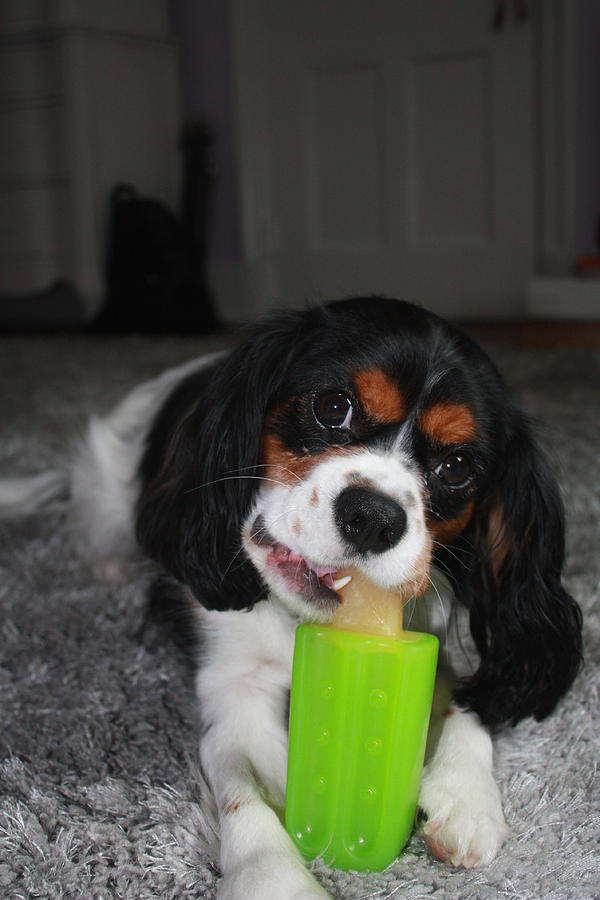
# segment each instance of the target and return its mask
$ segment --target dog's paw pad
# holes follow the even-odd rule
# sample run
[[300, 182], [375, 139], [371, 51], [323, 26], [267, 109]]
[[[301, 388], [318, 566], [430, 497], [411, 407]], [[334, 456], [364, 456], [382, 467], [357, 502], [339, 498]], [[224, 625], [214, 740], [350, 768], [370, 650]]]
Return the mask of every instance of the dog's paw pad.
[[417, 819], [417, 826], [431, 854], [440, 861], [467, 868], [485, 866], [495, 858], [508, 832], [508, 828], [504, 819], [498, 790], [492, 778], [480, 778], [476, 788], [474, 778], [469, 791], [467, 778], [463, 790], [452, 789], [440, 777], [424, 782], [420, 803], [421, 816]]
[[434, 820], [423, 827], [421, 831], [429, 851], [438, 860], [459, 867], [470, 868], [488, 865], [494, 859], [504, 840], [508, 829], [504, 822], [500, 822], [485, 815], [473, 817], [455, 812], [444, 821]]

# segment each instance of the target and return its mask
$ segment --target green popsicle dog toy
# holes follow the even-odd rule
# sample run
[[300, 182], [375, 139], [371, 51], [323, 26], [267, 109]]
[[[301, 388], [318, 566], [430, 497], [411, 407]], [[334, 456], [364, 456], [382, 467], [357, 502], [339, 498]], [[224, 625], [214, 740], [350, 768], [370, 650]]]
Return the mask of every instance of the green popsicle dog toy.
[[403, 631], [402, 602], [398, 595], [369, 583], [355, 571], [342, 590], [342, 603], [331, 626], [305, 624], [297, 628], [292, 680], [286, 800], [286, 829], [307, 860], [321, 856], [328, 865], [346, 869], [381, 871], [397, 857], [411, 836], [417, 804], [432, 700], [439, 641], [432, 635]]

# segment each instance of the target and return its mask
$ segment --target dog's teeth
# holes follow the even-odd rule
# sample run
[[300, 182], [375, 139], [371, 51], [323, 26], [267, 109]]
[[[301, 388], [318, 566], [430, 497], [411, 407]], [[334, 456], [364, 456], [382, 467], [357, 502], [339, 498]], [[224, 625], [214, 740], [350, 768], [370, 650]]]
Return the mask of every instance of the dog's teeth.
[[348, 575], [333, 581], [333, 588], [336, 592], [344, 587], [352, 580], [352, 576]]

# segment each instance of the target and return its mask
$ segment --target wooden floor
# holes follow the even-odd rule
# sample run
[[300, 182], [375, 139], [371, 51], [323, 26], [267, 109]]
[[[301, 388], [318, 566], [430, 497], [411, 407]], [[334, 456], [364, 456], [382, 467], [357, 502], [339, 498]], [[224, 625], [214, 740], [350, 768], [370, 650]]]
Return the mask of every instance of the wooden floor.
[[595, 348], [600, 348], [600, 322], [548, 321], [521, 320], [510, 322], [480, 322], [471, 320], [459, 322], [460, 327], [478, 341], [508, 344], [525, 347], [550, 347], [565, 346]]

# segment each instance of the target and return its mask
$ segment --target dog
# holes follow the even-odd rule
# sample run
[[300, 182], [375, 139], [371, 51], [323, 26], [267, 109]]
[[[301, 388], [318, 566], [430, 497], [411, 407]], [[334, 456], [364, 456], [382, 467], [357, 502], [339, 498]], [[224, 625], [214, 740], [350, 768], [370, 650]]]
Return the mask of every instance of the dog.
[[343, 598], [341, 573], [353, 566], [382, 588], [395, 588], [415, 624], [445, 636], [453, 607], [465, 609], [478, 661], [470, 673], [451, 684], [441, 677], [430, 751], [422, 778], [417, 825], [434, 857], [459, 867], [486, 865], [496, 855], [508, 831], [492, 769], [492, 731], [530, 716], [540, 720], [550, 714], [575, 677], [581, 663], [581, 613], [560, 582], [564, 550], [564, 514], [554, 473], [497, 370], [483, 350], [452, 324], [408, 302], [375, 296], [342, 300], [275, 314], [249, 327], [236, 348], [184, 364], [135, 389], [106, 418], [94, 418], [66, 470], [0, 484], [0, 509], [5, 516], [28, 513], [68, 490], [71, 533], [84, 560], [105, 580], [117, 579], [126, 558], [140, 552], [158, 566], [153, 596], [178, 608], [183, 636], [198, 643], [193, 653], [201, 727], [199, 739], [201, 765], [219, 811], [221, 851], [220, 900], [309, 900], [328, 896], [301, 859], [280, 821], [285, 798], [288, 704], [295, 628], [303, 621], [329, 623]]

